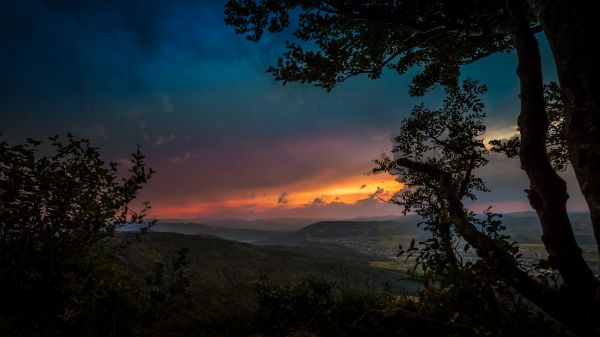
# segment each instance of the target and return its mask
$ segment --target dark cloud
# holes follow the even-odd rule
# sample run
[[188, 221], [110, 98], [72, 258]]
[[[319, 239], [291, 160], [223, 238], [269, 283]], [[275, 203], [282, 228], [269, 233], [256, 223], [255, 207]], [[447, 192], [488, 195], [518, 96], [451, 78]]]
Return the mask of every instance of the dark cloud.
[[321, 219], [353, 219], [361, 217], [377, 215], [395, 216], [399, 216], [403, 215], [401, 208], [395, 205], [371, 199], [367, 199], [353, 204], [340, 202], [322, 203], [311, 204], [293, 208], [276, 208], [261, 212], [245, 210], [236, 211], [232, 210], [211, 214], [205, 214], [205, 217], [210, 219], [227, 218], [263, 219], [282, 218], [298, 218]]
[[280, 196], [278, 198], [277, 203], [281, 205], [289, 203], [288, 202], [288, 197], [290, 195], [286, 192], [282, 192]]
[[326, 204], [325, 197], [323, 196], [319, 197], [316, 197], [311, 201], [305, 204], [304, 206], [310, 206], [321, 205]]

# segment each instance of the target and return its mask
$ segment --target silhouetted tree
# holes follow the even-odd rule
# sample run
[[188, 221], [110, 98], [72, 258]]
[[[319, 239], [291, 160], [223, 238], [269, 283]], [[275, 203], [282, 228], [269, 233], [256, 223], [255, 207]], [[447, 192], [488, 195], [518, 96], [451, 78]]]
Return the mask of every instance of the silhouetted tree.
[[419, 67], [420, 73], [413, 78], [410, 94], [421, 95], [437, 84], [456, 91], [461, 66], [498, 52], [514, 49], [518, 57], [517, 75], [520, 81], [521, 110], [518, 122], [520, 134], [519, 151], [521, 166], [529, 177], [530, 185], [527, 195], [541, 222], [544, 244], [549, 255], [549, 265], [559, 271], [564, 281], [561, 291], [553, 291], [522, 272], [515, 261], [505, 249], [473, 228], [465, 211], [452, 173], [442, 167], [405, 158], [397, 158], [395, 165], [433, 178], [458, 233], [483, 255], [490, 255], [516, 289], [533, 302], [582, 334], [597, 333], [600, 311], [600, 286], [577, 245], [566, 209], [567, 194], [566, 183], [553, 168], [547, 147], [549, 121], [545, 102], [539, 47], [535, 34], [542, 31], [546, 34], [554, 54], [560, 82], [565, 114], [565, 139], [571, 163], [590, 209], [596, 240], [600, 242], [600, 138], [599, 57], [600, 35], [595, 33], [594, 11], [583, 1], [549, 0], [446, 1], [442, 0], [361, 2], [357, 1], [271, 1], [229, 0], [226, 11], [226, 22], [251, 40], [258, 41], [265, 31], [280, 32], [298, 19], [294, 35], [299, 42], [286, 42], [287, 52], [270, 71], [277, 80], [314, 83], [329, 90], [352, 76], [365, 74], [371, 78], [378, 78], [386, 67], [403, 74], [412, 67]]
[[[419, 225], [431, 234], [427, 239], [418, 243], [413, 240], [406, 251], [401, 246], [399, 256], [404, 254], [415, 258], [412, 276], [424, 285], [420, 303], [415, 310], [425, 315], [453, 323], [467, 324], [481, 335], [501, 335], [538, 336], [545, 327], [514, 289], [531, 299], [539, 296], [528, 288], [553, 292], [552, 280], [520, 261], [519, 247], [504, 234], [500, 215], [487, 210], [479, 216], [461, 205], [464, 200], [476, 200], [478, 192], [488, 192], [485, 182], [473, 172], [487, 164], [488, 151], [483, 141], [485, 131], [483, 103], [478, 97], [488, 89], [471, 80], [467, 80], [457, 89], [446, 89], [447, 97], [439, 110], [433, 110], [418, 104], [401, 124], [399, 135], [394, 139], [393, 156], [377, 160], [374, 172], [385, 171], [397, 176], [406, 186], [389, 201], [403, 207], [404, 211], [420, 215], [422, 219]], [[478, 259], [473, 259], [467, 252], [476, 247]]]
[[50, 138], [50, 147], [42, 147], [40, 142], [29, 139], [25, 145], [10, 145], [5, 142], [0, 143], [0, 334], [31, 336], [41, 335], [50, 336], [114, 335], [117, 328], [115, 315], [127, 313], [128, 307], [123, 299], [136, 290], [116, 263], [118, 251], [121, 244], [109, 241], [121, 225], [142, 222], [148, 205], [138, 214], [127, 206], [154, 171], [146, 167], [143, 156], [138, 149], [132, 156], [127, 176], [120, 177], [115, 162], [105, 166], [98, 151], [85, 140], [78, 140], [69, 134], [64, 140], [57, 137]]

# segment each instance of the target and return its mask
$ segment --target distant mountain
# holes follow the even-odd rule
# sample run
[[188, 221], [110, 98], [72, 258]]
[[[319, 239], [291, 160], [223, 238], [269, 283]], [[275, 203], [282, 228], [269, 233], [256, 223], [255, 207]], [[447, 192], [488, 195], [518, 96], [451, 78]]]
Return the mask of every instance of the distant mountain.
[[[429, 234], [417, 226], [420, 218], [414, 215], [410, 215], [395, 221], [322, 221], [310, 225], [291, 233], [254, 242], [259, 245], [275, 245], [295, 247], [316, 247], [325, 248], [344, 247], [355, 250], [361, 253], [381, 257], [393, 257], [397, 255], [399, 244], [406, 248], [413, 238], [418, 242], [425, 240]], [[503, 225], [507, 228], [504, 233], [509, 236], [511, 241], [516, 241], [521, 248], [524, 258], [532, 261], [544, 257], [546, 253], [541, 241], [542, 231], [540, 223], [536, 214], [532, 212], [524, 213], [507, 214], [502, 217]], [[575, 236], [583, 251], [586, 259], [595, 265], [598, 258], [590, 220], [588, 213], [571, 213], [570, 216]]]
[[[203, 224], [191, 223], [180, 223], [158, 222], [151, 229], [152, 232], [161, 232], [182, 234], [191, 235], [207, 235], [225, 239], [243, 242], [252, 242], [266, 240], [280, 236], [285, 234], [286, 232], [260, 230], [241, 228], [228, 228], [211, 226]], [[140, 226], [136, 225], [124, 227], [121, 231], [128, 232], [139, 230]]]
[[254, 229], [272, 231], [289, 231], [296, 230], [324, 219], [291, 218], [290, 218], [272, 218], [268, 219], [247, 220], [239, 219], [190, 219], [186, 220], [176, 219], [162, 219], [162, 221], [169, 223], [193, 223], [204, 224], [216, 227], [231, 228], [239, 228]]
[[[539, 219], [535, 212], [521, 212], [517, 213], [512, 213], [504, 214], [502, 221], [507, 228], [506, 232], [514, 241], [525, 243], [541, 243], [542, 229]], [[580, 245], [590, 245], [595, 244], [595, 240], [593, 236], [593, 232], [590, 215], [586, 212], [571, 212], [569, 215], [576, 239]]]
[[254, 242], [260, 245], [274, 245], [298, 247], [310, 247], [332, 245], [350, 248], [365, 254], [383, 257], [389, 257], [396, 256], [399, 244], [408, 244], [412, 239], [425, 240], [427, 233], [417, 228], [419, 217], [413, 215], [402, 218], [402, 221], [321, 221], [305, 227], [295, 232], [261, 241]]

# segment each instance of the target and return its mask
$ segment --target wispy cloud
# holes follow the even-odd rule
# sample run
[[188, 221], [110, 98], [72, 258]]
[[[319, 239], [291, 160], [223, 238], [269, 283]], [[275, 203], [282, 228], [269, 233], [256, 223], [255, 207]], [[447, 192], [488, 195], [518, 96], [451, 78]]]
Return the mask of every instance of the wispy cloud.
[[176, 164], [179, 163], [179, 164], [187, 162], [191, 159], [193, 159], [197, 158], [197, 154], [193, 153], [190, 151], [186, 151], [183, 155], [179, 156], [175, 156], [168, 159], [169, 162], [172, 163]]
[[171, 134], [167, 136], [158, 135], [155, 141], [155, 145], [160, 146], [167, 144], [171, 142], [175, 139], [175, 135], [173, 134]]

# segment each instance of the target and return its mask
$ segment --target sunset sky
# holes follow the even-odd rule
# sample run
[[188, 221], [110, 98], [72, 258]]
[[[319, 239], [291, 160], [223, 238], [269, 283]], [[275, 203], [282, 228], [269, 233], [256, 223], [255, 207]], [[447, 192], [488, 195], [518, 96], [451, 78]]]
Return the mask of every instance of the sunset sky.
[[[99, 147], [107, 161], [126, 162], [128, 154], [140, 143], [149, 163], [158, 173], [144, 189], [139, 199], [152, 201], [154, 216], [166, 218], [242, 218], [246, 219], [288, 217], [313, 218], [346, 218], [400, 214], [400, 207], [381, 202], [403, 187], [391, 175], [367, 175], [372, 168], [371, 161], [391, 149], [391, 138], [412, 106], [423, 101], [435, 108], [442, 98], [438, 90], [422, 98], [409, 98], [407, 88], [410, 78], [387, 73], [377, 82], [360, 77], [352, 79], [330, 92], [307, 85], [277, 83], [264, 70], [280, 56], [289, 33], [268, 37], [259, 43], [248, 42], [223, 23], [224, 1], [153, 0], [141, 1], [78, 1], [9, 0], [0, 2], [0, 135], [11, 143], [23, 142], [26, 137], [41, 139], [68, 131], [91, 140]], [[515, 133], [518, 108], [518, 86], [513, 52], [491, 57], [464, 68], [463, 75], [488, 84], [490, 91], [485, 97], [488, 115], [489, 139], [509, 137]], [[523, 191], [528, 184], [516, 161], [492, 156], [490, 165], [479, 172], [494, 191], [482, 196], [472, 207], [479, 210], [493, 204], [498, 211], [520, 211], [529, 209]], [[550, 53], [544, 40], [542, 44], [546, 80], [555, 80]], [[572, 210], [583, 210], [582, 200], [573, 187], [569, 205]], [[572, 188], [576, 182], [568, 171], [565, 175]]]

